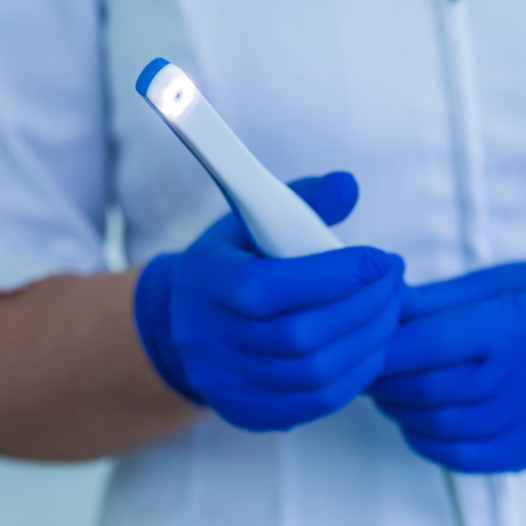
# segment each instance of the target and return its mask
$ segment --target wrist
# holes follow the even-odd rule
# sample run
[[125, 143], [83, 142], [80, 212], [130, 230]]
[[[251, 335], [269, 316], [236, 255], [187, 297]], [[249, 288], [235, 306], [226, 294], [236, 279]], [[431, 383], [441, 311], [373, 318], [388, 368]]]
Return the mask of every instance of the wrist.
[[143, 270], [140, 274], [136, 286], [134, 300], [134, 315], [136, 327], [143, 347], [152, 365], [164, 381], [172, 388], [193, 402], [204, 406], [203, 398], [191, 388], [179, 352], [172, 343], [171, 332], [170, 300], [173, 293], [173, 277], [180, 255], [174, 253], [160, 255], [153, 259]]

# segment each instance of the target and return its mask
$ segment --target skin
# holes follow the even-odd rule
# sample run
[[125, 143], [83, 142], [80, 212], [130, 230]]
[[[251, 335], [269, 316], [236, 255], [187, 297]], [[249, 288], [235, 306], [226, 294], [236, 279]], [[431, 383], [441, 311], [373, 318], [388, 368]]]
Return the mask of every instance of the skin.
[[202, 411], [166, 387], [154, 371], [141, 347], [134, 325], [131, 306], [138, 270], [134, 269], [119, 275], [106, 274], [88, 278], [64, 275], [43, 280], [16, 293], [0, 295], [0, 454], [13, 457], [46, 460], [86, 460], [128, 450], [181, 431], [201, 415]]

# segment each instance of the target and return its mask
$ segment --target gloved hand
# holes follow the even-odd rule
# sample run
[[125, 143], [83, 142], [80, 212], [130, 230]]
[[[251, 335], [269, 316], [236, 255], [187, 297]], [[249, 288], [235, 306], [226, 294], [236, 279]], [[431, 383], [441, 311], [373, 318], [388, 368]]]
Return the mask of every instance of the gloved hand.
[[[215, 224], [183, 253], [159, 256], [146, 267], [139, 280], [135, 300], [136, 321], [144, 346], [156, 369], [170, 386], [195, 402], [208, 405], [233, 424], [251, 430], [286, 429], [333, 412], [344, 406], [372, 382], [383, 367], [386, 343], [398, 325], [400, 311], [403, 265], [400, 258], [372, 248], [348, 248], [313, 256], [282, 260], [265, 258], [258, 252], [242, 224], [235, 215], [229, 214]], [[350, 174], [336, 173], [325, 177], [300, 180], [291, 186], [330, 224], [339, 222], [349, 214], [357, 199], [357, 186]]]
[[520, 263], [493, 268], [441, 283], [407, 290], [404, 312], [405, 320], [392, 340], [382, 377], [369, 390], [382, 410], [399, 423], [409, 444], [419, 453], [450, 468], [468, 472], [497, 472], [526, 469], [526, 263]]

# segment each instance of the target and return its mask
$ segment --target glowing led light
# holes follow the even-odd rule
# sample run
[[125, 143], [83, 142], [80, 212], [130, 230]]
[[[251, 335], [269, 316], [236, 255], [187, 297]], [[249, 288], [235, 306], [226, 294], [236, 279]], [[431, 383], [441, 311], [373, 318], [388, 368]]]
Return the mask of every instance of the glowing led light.
[[189, 78], [184, 75], [182, 75], [173, 79], [163, 91], [161, 103], [159, 109], [166, 117], [173, 118], [181, 116], [191, 104], [195, 97], [196, 89], [194, 85]]

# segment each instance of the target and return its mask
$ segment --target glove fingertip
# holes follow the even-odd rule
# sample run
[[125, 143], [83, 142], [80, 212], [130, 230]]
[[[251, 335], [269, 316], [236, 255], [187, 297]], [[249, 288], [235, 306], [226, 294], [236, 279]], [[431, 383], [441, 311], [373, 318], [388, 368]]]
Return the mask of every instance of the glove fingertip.
[[371, 283], [392, 272], [402, 275], [405, 269], [405, 265], [401, 257], [394, 254], [390, 254], [378, 249], [370, 247], [363, 247], [361, 257], [357, 260], [356, 270], [358, 277], [365, 283]]
[[344, 220], [351, 212], [356, 204], [359, 194], [358, 186], [354, 177], [349, 172], [333, 172], [321, 177], [310, 177], [291, 182], [290, 187], [315, 210], [328, 225], [334, 225]]
[[390, 252], [389, 257], [391, 263], [391, 267], [392, 271], [400, 275], [401, 276], [403, 276], [405, 272], [405, 262], [402, 257], [396, 254], [391, 253]]
[[325, 206], [323, 211], [319, 212], [322, 217], [328, 225], [334, 225], [342, 221], [347, 218], [354, 208], [359, 198], [359, 187], [353, 175], [347, 172], [334, 172], [326, 175], [323, 179], [323, 199], [322, 201]]

